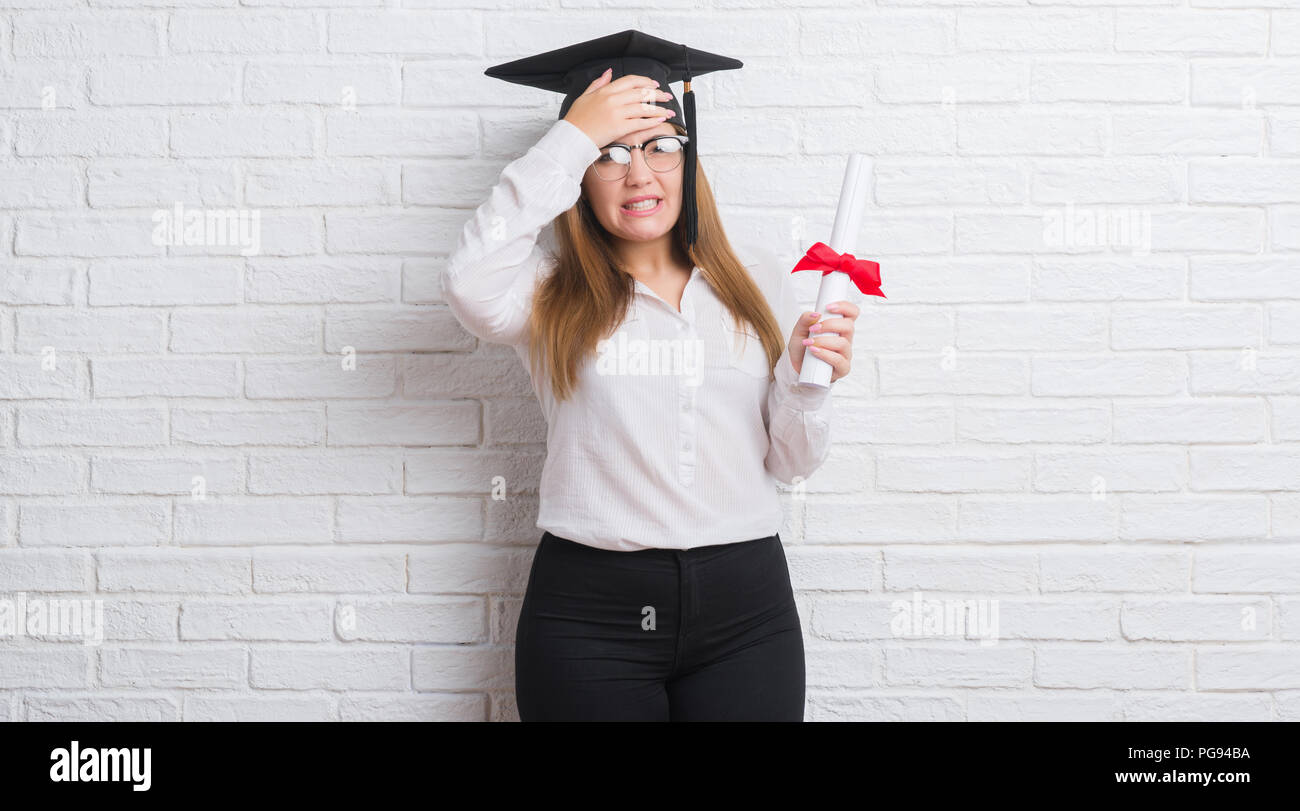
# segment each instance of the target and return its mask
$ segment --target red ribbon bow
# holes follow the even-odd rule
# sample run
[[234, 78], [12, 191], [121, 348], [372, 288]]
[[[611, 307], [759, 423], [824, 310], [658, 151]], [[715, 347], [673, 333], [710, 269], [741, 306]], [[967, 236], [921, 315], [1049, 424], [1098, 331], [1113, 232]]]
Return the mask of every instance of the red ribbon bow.
[[822, 270], [824, 275], [831, 272], [845, 272], [864, 295], [885, 296], [881, 289], [881, 280], [878, 263], [870, 260], [857, 259], [850, 253], [839, 254], [823, 242], [816, 242], [792, 269], [792, 273], [804, 270]]

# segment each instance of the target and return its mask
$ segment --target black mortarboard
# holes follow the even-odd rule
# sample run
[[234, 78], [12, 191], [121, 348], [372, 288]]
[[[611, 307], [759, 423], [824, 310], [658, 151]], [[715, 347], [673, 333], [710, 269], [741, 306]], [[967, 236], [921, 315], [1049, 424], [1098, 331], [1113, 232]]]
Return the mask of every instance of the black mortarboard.
[[[630, 29], [488, 68], [484, 73], [491, 77], [565, 94], [558, 118], [563, 118], [576, 98], [608, 68], [612, 68], [611, 81], [630, 74], [647, 76], [658, 81], [661, 88], [674, 96], [670, 100], [655, 102], [676, 112], [676, 120], [683, 119], [689, 138], [686, 145], [683, 181], [683, 204], [688, 245], [695, 244], [698, 227], [695, 195], [696, 157], [699, 143], [691, 79], [713, 71], [742, 68], [741, 61], [668, 41]], [[683, 103], [679, 105], [669, 83], [683, 80]]]

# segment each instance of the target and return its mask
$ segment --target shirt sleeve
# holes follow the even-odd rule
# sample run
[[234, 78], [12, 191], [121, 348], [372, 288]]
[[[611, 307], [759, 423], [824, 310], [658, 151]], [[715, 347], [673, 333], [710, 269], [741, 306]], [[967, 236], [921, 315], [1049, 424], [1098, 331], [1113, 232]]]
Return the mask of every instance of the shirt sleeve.
[[786, 346], [777, 362], [767, 396], [766, 408], [768, 419], [769, 449], [765, 459], [765, 467], [780, 482], [792, 485], [797, 477], [806, 479], [824, 463], [830, 449], [830, 428], [834, 413], [831, 395], [834, 384], [825, 389], [801, 386], [789, 355], [788, 340], [801, 313], [812, 306], [803, 307], [797, 298], [789, 269], [781, 266], [777, 258], [766, 251], [750, 249], [757, 261], [756, 274], [766, 286]]
[[598, 147], [580, 128], [561, 118], [528, 151], [505, 167], [486, 201], [480, 205], [462, 229], [455, 248], [440, 278], [442, 297], [467, 331], [483, 340], [514, 345], [525, 342], [533, 292], [549, 257], [538, 241], [541, 230], [577, 201], [586, 169], [601, 154]]

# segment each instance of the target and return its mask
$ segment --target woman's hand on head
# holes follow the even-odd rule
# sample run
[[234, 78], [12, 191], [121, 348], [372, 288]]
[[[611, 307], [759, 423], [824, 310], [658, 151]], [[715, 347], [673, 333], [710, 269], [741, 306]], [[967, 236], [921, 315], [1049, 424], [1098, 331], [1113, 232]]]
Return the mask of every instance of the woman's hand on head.
[[789, 357], [796, 374], [801, 373], [805, 347], [815, 347], [814, 357], [819, 357], [832, 366], [831, 383], [848, 374], [851, 368], [852, 344], [856, 319], [861, 311], [857, 304], [847, 301], [835, 301], [826, 307], [830, 316], [818, 322], [819, 313], [804, 312], [796, 323], [791, 333], [788, 350]]
[[674, 111], [666, 107], [659, 106], [656, 102], [671, 100], [672, 95], [659, 87], [657, 80], [645, 76], [630, 74], [610, 81], [611, 69], [607, 71], [590, 84], [583, 94], [574, 100], [564, 118], [585, 133], [599, 147], [603, 147], [623, 135], [651, 127], [662, 117], [673, 117]]

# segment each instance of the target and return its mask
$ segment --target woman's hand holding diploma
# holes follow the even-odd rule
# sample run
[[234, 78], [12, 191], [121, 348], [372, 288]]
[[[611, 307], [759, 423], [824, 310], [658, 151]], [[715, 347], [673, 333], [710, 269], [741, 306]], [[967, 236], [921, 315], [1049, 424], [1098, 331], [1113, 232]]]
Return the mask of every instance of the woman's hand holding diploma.
[[855, 322], [860, 312], [859, 306], [849, 301], [840, 300], [832, 303], [826, 307], [829, 312], [838, 316], [819, 321], [821, 314], [814, 312], [804, 312], [796, 324], [790, 337], [788, 353], [796, 375], [801, 372], [806, 347], [832, 367], [831, 383], [849, 374], [851, 366], [852, 346]]

